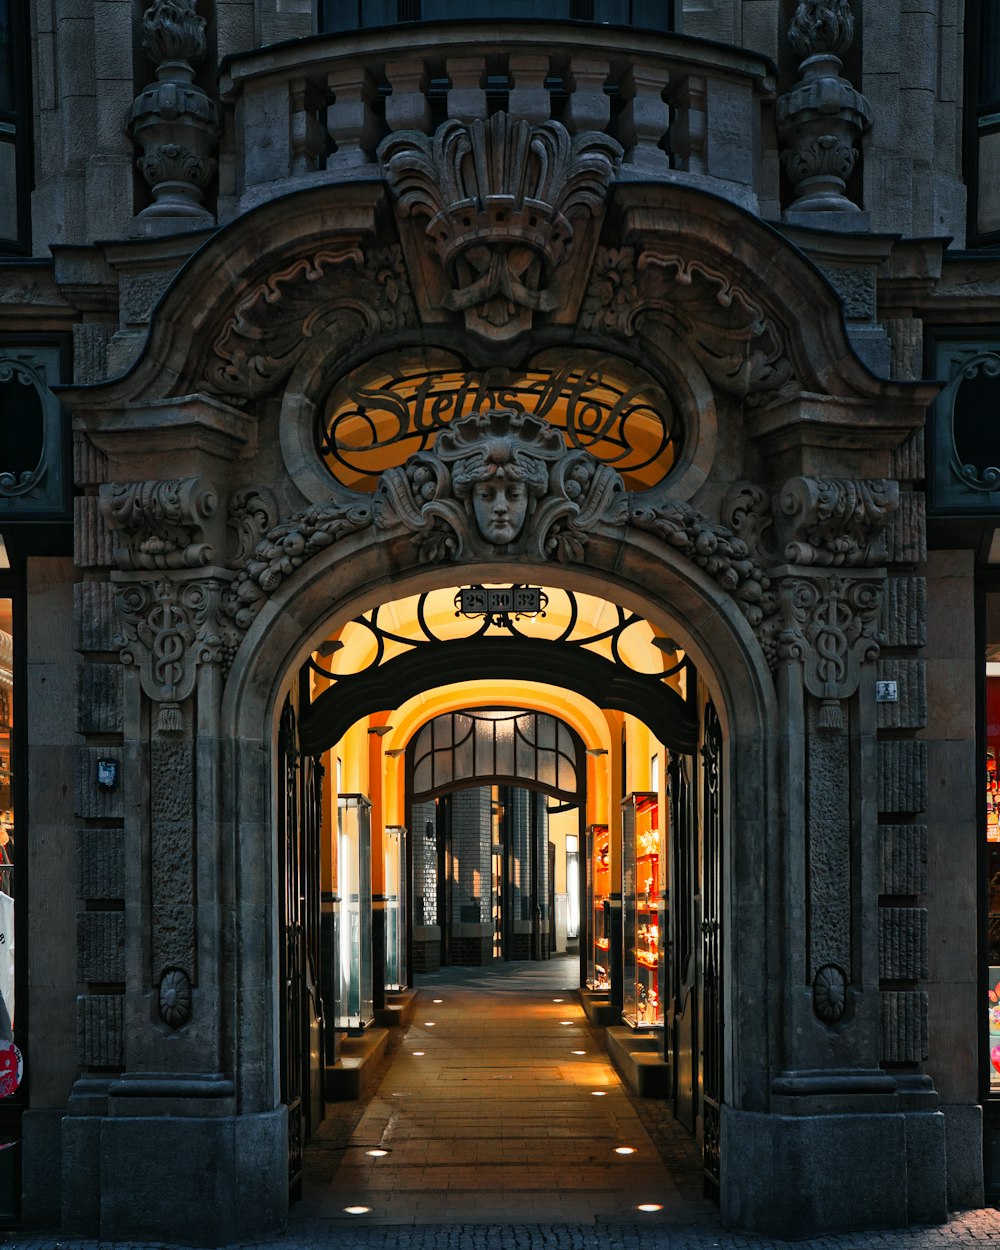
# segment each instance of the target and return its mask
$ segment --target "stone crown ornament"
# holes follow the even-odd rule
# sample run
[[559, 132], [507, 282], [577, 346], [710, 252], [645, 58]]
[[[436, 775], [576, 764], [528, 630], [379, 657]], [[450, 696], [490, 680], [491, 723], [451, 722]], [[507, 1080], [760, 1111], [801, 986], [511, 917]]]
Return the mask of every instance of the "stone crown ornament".
[[[423, 239], [415, 229], [403, 245], [432, 287], [429, 312], [462, 312], [467, 329], [490, 339], [508, 339], [530, 328], [535, 312], [551, 313], [565, 304], [567, 284], [556, 281], [571, 252], [592, 252], [597, 237], [581, 239], [579, 226], [603, 214], [605, 194], [623, 150], [615, 140], [597, 131], [571, 135], [558, 121], [535, 125], [499, 112], [487, 121], [445, 122], [432, 137], [417, 131], [399, 131], [384, 140], [377, 151], [385, 176], [395, 194], [401, 225], [422, 225]], [[577, 257], [588, 268], [590, 255]]]

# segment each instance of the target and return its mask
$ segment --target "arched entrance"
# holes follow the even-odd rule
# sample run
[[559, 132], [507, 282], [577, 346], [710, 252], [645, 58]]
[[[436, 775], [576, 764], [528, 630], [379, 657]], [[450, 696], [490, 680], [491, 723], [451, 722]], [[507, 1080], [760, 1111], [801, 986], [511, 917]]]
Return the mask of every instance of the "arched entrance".
[[[874, 677], [887, 561], [907, 561], [907, 533], [885, 536], [901, 509], [891, 457], [919, 421], [925, 394], [871, 377], [850, 352], [832, 291], [795, 249], [733, 205], [672, 184], [612, 183], [613, 148], [564, 150], [594, 173], [578, 231], [579, 261], [516, 307], [465, 304], [479, 291], [442, 266], [397, 202], [388, 163], [379, 180], [306, 192], [248, 215], [196, 254], [159, 307], [144, 356], [125, 378], [70, 394], [82, 437], [90, 590], [79, 602], [116, 611], [122, 634], [123, 768], [132, 779], [120, 823], [140, 882], [124, 913], [127, 982], [113, 1004], [88, 996], [86, 1026], [119, 1058], [115, 1095], [150, 1098], [148, 1116], [100, 1109], [101, 1152], [70, 1115], [64, 1135], [67, 1168], [99, 1154], [109, 1174], [156, 1153], [163, 1097], [171, 1099], [170, 1132], [207, 1122], [202, 1152], [229, 1174], [254, 1177], [257, 1213], [230, 1203], [216, 1221], [228, 1231], [278, 1223], [287, 1203], [287, 1116], [281, 1090], [277, 744], [282, 705], [303, 663], [334, 633], [379, 602], [467, 585], [533, 584], [589, 593], [635, 612], [691, 657], [720, 720], [717, 902], [724, 922], [713, 956], [722, 968], [722, 1128], [742, 1144], [722, 1157], [723, 1217], [754, 1228], [772, 1228], [790, 1157], [817, 1158], [816, 1206], [795, 1227], [825, 1228], [846, 1184], [857, 1221], [874, 1211], [863, 1184], [883, 1156], [901, 1157], [911, 1095], [879, 1066], [884, 1002], [878, 982]], [[470, 226], [488, 256], [506, 257], [509, 244], [482, 213]], [[115, 1021], [129, 1021], [127, 1054], [113, 1047]], [[133, 1228], [123, 1201], [107, 1228]], [[502, 335], [487, 330], [492, 314], [506, 314]], [[765, 1184], [754, 1160], [773, 1160]], [[612, 681], [601, 699], [617, 707]]]
[[[654, 1046], [671, 1071], [669, 1095], [676, 1114], [703, 1143], [708, 1188], [715, 1192], [719, 1182], [719, 1114], [723, 1085], [722, 878], [721, 736], [709, 694], [674, 632], [653, 625], [637, 612], [587, 594], [549, 584], [539, 588], [547, 609], [545, 618], [471, 620], [456, 610], [456, 586], [387, 600], [326, 631], [301, 667], [297, 687], [298, 753], [315, 758], [309, 775], [339, 778], [351, 765], [339, 756], [355, 723], [369, 767], [364, 785], [376, 812], [369, 835], [373, 866], [381, 854], [382, 829], [405, 817], [415, 854], [424, 850], [426, 812], [413, 813], [421, 801], [440, 800], [433, 818], [433, 857], [440, 875], [464, 857], [455, 853], [446, 798], [474, 781], [492, 787], [522, 785], [578, 807], [577, 828], [586, 863], [597, 853], [591, 830], [611, 828], [615, 882], [596, 900], [604, 915], [595, 925], [593, 889], [584, 902], [580, 984], [593, 972], [594, 942], [614, 933], [608, 1007], [637, 1028], [660, 1027]], [[441, 960], [480, 963], [493, 956], [545, 957], [554, 934], [551, 907], [538, 893], [549, 889], [535, 829], [534, 867], [515, 916], [499, 898], [514, 881], [505, 837], [492, 836], [475, 866], [463, 870], [461, 902], [453, 902], [449, 883], [435, 882], [433, 925], [422, 925], [421, 942], [433, 927]], [[324, 1023], [313, 990], [322, 977], [300, 973], [297, 985], [286, 960], [279, 976], [297, 1003], [282, 1019], [306, 1020], [304, 1027], [281, 1031], [282, 1070], [306, 1071], [300, 1103], [289, 1101], [293, 1178], [298, 1176], [301, 1143], [310, 1131], [310, 1093], [323, 1078], [301, 1066], [302, 1037]], [[656, 827], [663, 875], [637, 883], [636, 870], [649, 871], [649, 858], [621, 841], [627, 796], [637, 792], [664, 813]], [[532, 688], [546, 713], [520, 711], [525, 722], [565, 726], [562, 752], [553, 736], [543, 768], [538, 744], [521, 728], [498, 744], [498, 718], [517, 719], [517, 711], [495, 711], [495, 703]], [[604, 720], [602, 736], [577, 719], [585, 737], [555, 717], [564, 682]], [[321, 836], [321, 820], [296, 830], [300, 845], [278, 851], [284, 863], [309, 866], [321, 857], [305, 843]], [[377, 886], [374, 923], [375, 1003], [379, 1007], [384, 914]], [[373, 770], [400, 771], [405, 795], [392, 809]], [[443, 687], [452, 711], [407, 712], [423, 695]], [[586, 782], [600, 774], [602, 805], [587, 801]], [[427, 906], [410, 858], [411, 903]], [[657, 956], [669, 945], [681, 954], [676, 968]], [[631, 724], [642, 725], [641, 748], [632, 740]], [[485, 692], [492, 692], [494, 708], [482, 711]], [[488, 900], [491, 852], [494, 858], [492, 900]], [[479, 695], [471, 701], [462, 688], [474, 683]], [[640, 935], [664, 934], [645, 948]], [[316, 969], [325, 960], [317, 945]]]

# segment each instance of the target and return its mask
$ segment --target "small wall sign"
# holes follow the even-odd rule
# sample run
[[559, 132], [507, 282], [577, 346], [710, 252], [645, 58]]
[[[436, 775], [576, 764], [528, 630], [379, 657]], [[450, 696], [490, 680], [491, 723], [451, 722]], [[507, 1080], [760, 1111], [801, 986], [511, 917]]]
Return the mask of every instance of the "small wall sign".
[[889, 703], [898, 702], [898, 683], [894, 680], [881, 680], [876, 682], [876, 701], [879, 703]]
[[98, 759], [97, 764], [97, 784], [100, 789], [112, 790], [117, 788], [118, 780], [118, 761], [113, 759]]

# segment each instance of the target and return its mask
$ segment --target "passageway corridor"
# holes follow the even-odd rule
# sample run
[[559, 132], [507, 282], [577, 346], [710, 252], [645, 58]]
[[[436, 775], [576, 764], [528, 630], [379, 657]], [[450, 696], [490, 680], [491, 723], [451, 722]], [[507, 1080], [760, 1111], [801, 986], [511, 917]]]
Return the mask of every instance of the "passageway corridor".
[[[573, 989], [579, 967], [575, 957], [539, 963], [504, 964], [492, 969], [449, 969], [421, 979], [416, 1016], [377, 1090], [343, 1150], [324, 1151], [322, 1129], [307, 1171], [302, 1215], [333, 1221], [399, 1224], [549, 1222], [584, 1224], [644, 1221], [686, 1223], [717, 1219], [716, 1208], [674, 1182], [605, 1054], [596, 1045]], [[316, 1152], [332, 1166], [318, 1168]]]

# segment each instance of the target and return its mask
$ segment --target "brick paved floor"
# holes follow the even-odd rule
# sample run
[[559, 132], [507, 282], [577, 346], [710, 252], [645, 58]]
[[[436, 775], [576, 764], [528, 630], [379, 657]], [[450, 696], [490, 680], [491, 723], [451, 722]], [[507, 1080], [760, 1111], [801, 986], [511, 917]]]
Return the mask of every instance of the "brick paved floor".
[[[700, 1163], [690, 1140], [658, 1101], [635, 1099], [623, 1089], [574, 999], [575, 961], [554, 960], [544, 964], [518, 964], [495, 971], [450, 970], [422, 980], [417, 1015], [408, 1032], [395, 1036], [382, 1062], [374, 1095], [365, 1103], [336, 1104], [307, 1153], [303, 1201], [293, 1208], [285, 1235], [243, 1245], [285, 1250], [767, 1250], [958, 1250], [964, 1247], [1000, 1246], [1000, 1213], [992, 1208], [955, 1215], [945, 1226], [850, 1234], [792, 1243], [724, 1232], [715, 1207], [700, 1198]], [[131, 1244], [0, 1234], [0, 1245], [23, 1250], [131, 1250]], [[645, 1214], [636, 1207], [649, 1200], [663, 1209]], [[616, 1155], [619, 1145], [634, 1147], [633, 1155]], [[368, 1207], [363, 1214], [349, 1215], [346, 1206]], [[369, 1149], [386, 1149], [386, 1155], [368, 1156]]]

